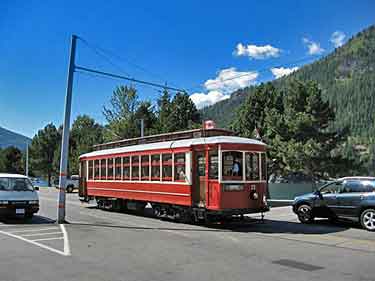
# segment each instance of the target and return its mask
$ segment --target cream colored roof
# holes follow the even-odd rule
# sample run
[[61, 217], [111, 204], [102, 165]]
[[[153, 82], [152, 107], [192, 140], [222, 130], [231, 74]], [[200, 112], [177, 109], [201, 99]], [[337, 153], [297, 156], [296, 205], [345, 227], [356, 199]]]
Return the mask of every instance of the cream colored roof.
[[0, 178], [28, 178], [24, 175], [16, 174], [0, 173]]
[[233, 136], [213, 136], [215, 137], [196, 138], [180, 140], [172, 141], [160, 142], [145, 144], [135, 145], [102, 150], [92, 152], [81, 155], [80, 158], [85, 157], [92, 157], [105, 155], [112, 154], [119, 154], [128, 152], [145, 151], [149, 150], [168, 149], [180, 148], [189, 147], [196, 145], [207, 144], [222, 144], [226, 143], [239, 144], [251, 144], [263, 146], [266, 146], [266, 144], [257, 140], [252, 139]]

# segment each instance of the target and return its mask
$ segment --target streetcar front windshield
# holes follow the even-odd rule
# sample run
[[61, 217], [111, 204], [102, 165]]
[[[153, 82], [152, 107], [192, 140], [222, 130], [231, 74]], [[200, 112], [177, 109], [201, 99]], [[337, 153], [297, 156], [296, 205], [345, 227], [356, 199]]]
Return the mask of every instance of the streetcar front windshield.
[[245, 151], [222, 151], [222, 163], [221, 167], [222, 171], [222, 181], [241, 181], [252, 182], [256, 181], [265, 180], [266, 176], [266, 162], [265, 153]]

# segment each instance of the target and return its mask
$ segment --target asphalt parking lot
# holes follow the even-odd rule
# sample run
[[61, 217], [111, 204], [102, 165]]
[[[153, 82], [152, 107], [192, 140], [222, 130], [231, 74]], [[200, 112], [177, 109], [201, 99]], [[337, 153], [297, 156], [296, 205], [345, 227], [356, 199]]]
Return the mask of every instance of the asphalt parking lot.
[[55, 224], [57, 193], [55, 189], [42, 189], [40, 193], [41, 209], [38, 215], [28, 222], [16, 219], [0, 221], [0, 241], [1, 245], [0, 268], [0, 280], [172, 280], [353, 280], [373, 280], [375, 255], [375, 234], [363, 230], [357, 225], [343, 222], [333, 225], [322, 219], [311, 225], [303, 225], [299, 223], [289, 207], [275, 208], [266, 215], [266, 220], [262, 223], [257, 216], [247, 219], [245, 223], [235, 222], [222, 225], [216, 224], [202, 226], [182, 224], [158, 220], [151, 217], [98, 210], [94, 205], [82, 204], [78, 201], [77, 194], [67, 194], [67, 219], [69, 223], [62, 226]]

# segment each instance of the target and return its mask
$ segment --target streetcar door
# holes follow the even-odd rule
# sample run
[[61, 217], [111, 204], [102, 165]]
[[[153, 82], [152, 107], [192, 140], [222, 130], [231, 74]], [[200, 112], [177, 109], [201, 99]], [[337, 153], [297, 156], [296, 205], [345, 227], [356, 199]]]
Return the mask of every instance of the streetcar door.
[[87, 178], [87, 161], [83, 160], [85, 161], [80, 161], [79, 174], [80, 172], [79, 183], [79, 196], [82, 197], [86, 197], [87, 195], [87, 188], [86, 184]]
[[203, 151], [199, 151], [195, 153], [195, 166], [195, 180], [195, 184], [193, 192], [193, 205], [201, 207], [205, 207], [206, 201], [206, 174], [205, 176], [206, 170], [206, 161], [205, 152]]

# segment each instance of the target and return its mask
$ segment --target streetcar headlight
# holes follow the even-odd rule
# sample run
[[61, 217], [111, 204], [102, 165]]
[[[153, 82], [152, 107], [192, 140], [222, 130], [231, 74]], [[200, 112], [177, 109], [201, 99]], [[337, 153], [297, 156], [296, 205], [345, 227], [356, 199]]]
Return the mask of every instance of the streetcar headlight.
[[37, 204], [40, 202], [37, 200], [33, 200], [29, 201], [29, 204]]
[[250, 199], [254, 200], [258, 200], [259, 196], [257, 192], [252, 191], [249, 196], [250, 198]]
[[0, 200], [0, 204], [4, 204], [4, 205], [9, 203], [9, 201], [5, 200]]
[[267, 200], [266, 195], [263, 195], [263, 202], [266, 207], [268, 204]]

